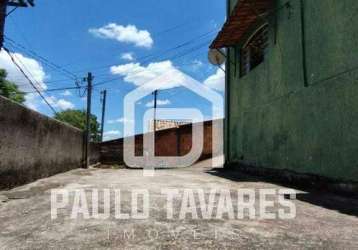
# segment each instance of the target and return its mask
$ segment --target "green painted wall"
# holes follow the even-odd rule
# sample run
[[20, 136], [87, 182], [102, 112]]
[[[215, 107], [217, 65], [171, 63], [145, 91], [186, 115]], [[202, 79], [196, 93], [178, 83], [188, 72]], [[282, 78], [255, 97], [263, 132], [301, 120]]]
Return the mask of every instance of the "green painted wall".
[[[270, 26], [270, 44], [265, 62], [241, 79], [239, 75], [239, 60], [238, 49], [230, 48], [227, 66], [227, 116], [226, 158], [228, 163], [242, 162], [257, 166], [292, 170], [301, 173], [309, 173], [347, 181], [358, 181], [358, 0], [304, 0], [301, 7], [301, 0], [290, 0], [292, 9], [282, 8], [268, 19]], [[308, 87], [305, 87], [303, 64], [304, 58], [303, 48], [305, 48]], [[287, 1], [277, 0], [278, 9]], [[304, 17], [304, 33], [301, 24], [301, 13]], [[237, 1], [230, 0], [231, 10]], [[274, 25], [277, 14], [277, 26]], [[302, 41], [303, 33], [305, 37], [303, 45]]]

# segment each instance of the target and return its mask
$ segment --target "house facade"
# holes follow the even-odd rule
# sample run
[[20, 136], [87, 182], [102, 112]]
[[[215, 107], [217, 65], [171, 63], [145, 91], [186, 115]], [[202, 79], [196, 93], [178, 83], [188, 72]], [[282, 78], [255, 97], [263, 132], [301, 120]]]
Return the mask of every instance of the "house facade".
[[358, 182], [358, 0], [229, 0], [227, 21], [221, 31], [211, 45], [212, 49], [227, 48], [226, 77], [226, 118], [225, 127], [226, 165], [241, 165], [293, 171], [297, 173], [317, 175], [340, 181]]

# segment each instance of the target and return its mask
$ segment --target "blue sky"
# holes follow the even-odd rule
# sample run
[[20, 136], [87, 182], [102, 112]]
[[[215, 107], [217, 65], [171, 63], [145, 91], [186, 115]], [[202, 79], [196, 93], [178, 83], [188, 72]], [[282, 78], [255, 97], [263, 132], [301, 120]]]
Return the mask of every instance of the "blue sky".
[[[123, 100], [124, 96], [145, 82], [175, 68], [223, 94], [223, 72], [208, 63], [207, 54], [209, 43], [213, 39], [225, 20], [225, 0], [180, 0], [176, 1], [160, 0], [126, 0], [120, 1], [116, 0], [98, 1], [100, 0], [53, 1], [37, 0], [35, 8], [18, 9], [7, 19], [5, 36], [14, 41], [7, 41], [5, 44], [23, 64], [35, 81], [44, 90], [49, 102], [59, 111], [68, 108], [84, 109], [86, 102], [85, 98], [81, 98], [77, 90], [47, 91], [56, 88], [75, 87], [74, 75], [81, 79], [91, 70], [95, 78], [93, 84], [105, 83], [95, 86], [93, 96], [93, 112], [100, 120], [100, 90], [107, 89], [107, 104], [105, 128], [105, 139], [111, 139], [121, 137], [123, 130]], [[182, 87], [170, 88], [163, 87], [158, 96], [158, 104], [162, 107], [178, 108], [183, 107], [200, 108], [206, 120], [211, 118], [211, 104]], [[0, 55], [0, 66], [9, 70], [9, 79], [14, 80], [22, 90], [29, 92], [33, 91], [2, 51]], [[36, 94], [28, 94], [26, 105], [44, 114], [52, 115], [51, 111]], [[150, 106], [153, 96], [149, 96], [137, 103], [136, 122], [141, 125], [141, 117]], [[39, 55], [61, 67], [61, 70], [46, 63], [37, 56]], [[135, 133], [142, 133], [142, 126], [138, 125]]]

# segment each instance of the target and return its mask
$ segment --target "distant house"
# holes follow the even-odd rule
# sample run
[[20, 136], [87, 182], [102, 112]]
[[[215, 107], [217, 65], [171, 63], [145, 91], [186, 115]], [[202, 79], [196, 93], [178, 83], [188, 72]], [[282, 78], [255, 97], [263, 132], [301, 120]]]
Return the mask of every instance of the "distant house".
[[[177, 128], [182, 125], [185, 125], [191, 123], [191, 121], [189, 120], [168, 120], [156, 119], [155, 122], [155, 127], [156, 131], [158, 131], [173, 128]], [[149, 125], [149, 131], [154, 131], [154, 120], [150, 120]]]
[[334, 179], [358, 182], [358, 176], [358, 0], [228, 0], [228, 20], [211, 45], [211, 49], [227, 48], [226, 77], [226, 162], [228, 166], [235, 165], [251, 166], [258, 168], [285, 169], [300, 173], [318, 175]]

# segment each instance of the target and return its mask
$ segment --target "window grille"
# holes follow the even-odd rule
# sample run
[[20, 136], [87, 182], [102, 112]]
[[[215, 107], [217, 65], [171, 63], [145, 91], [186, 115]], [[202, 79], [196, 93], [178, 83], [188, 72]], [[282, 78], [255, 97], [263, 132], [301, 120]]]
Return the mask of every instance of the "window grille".
[[240, 55], [241, 58], [240, 63], [240, 76], [244, 76], [263, 62], [265, 57], [266, 52], [268, 45], [268, 25], [265, 25], [256, 31], [251, 37], [248, 41], [245, 46], [242, 47]]

